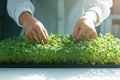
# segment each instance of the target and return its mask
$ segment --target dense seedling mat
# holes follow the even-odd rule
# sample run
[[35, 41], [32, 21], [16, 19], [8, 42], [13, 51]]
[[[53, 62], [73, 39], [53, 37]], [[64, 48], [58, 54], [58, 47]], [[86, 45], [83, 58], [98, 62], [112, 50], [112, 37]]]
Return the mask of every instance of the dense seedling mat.
[[88, 68], [89, 66], [89, 65], [93, 67], [97, 65], [115, 65], [119, 66], [120, 64], [120, 39], [118, 38], [114, 38], [114, 36], [110, 34], [107, 34], [103, 36], [101, 33], [98, 38], [94, 40], [85, 41], [77, 40], [71, 35], [65, 34], [67, 35], [57, 34], [52, 34], [47, 38], [49, 42], [48, 44], [39, 44], [39, 42], [35, 44], [28, 42], [22, 37], [19, 37], [9, 38], [5, 40], [0, 41], [0, 65], [3, 66], [7, 65], [9, 68], [9, 65], [20, 65], [16, 67], [18, 67], [21, 65], [29, 65], [29, 68], [31, 64], [34, 67], [33, 65], [37, 65], [37, 67], [45, 67], [45, 65], [48, 67], [52, 65], [53, 68], [55, 66], [60, 67], [64, 66], [71, 67], [69, 66], [75, 67], [72, 65], [76, 65], [76, 67], [82, 66], [83, 68], [86, 64]]

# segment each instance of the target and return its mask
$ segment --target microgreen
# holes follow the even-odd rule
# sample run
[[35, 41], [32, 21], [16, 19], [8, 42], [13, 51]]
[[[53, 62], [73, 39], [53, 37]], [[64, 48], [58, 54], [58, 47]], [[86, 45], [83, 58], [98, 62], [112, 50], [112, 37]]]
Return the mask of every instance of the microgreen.
[[19, 37], [9, 38], [5, 40], [0, 41], [0, 64], [93, 64], [91, 65], [100, 64], [120, 64], [120, 39], [114, 37], [113, 35], [109, 34], [104, 35], [100, 34], [98, 38], [94, 40], [84, 41], [78, 41], [76, 42], [75, 38], [71, 35], [65, 34], [67, 35], [57, 34], [52, 34], [47, 38], [49, 42], [48, 44], [38, 44], [40, 43], [34, 44], [30, 43], [23, 39], [23, 37]]

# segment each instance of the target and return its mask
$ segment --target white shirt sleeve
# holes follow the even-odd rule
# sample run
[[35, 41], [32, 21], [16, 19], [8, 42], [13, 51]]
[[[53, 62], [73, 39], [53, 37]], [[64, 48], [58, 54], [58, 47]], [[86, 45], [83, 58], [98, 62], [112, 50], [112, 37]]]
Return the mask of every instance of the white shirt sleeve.
[[97, 13], [99, 18], [97, 23], [96, 26], [103, 22], [103, 20], [105, 20], [110, 14], [110, 8], [111, 8], [113, 4], [112, 0], [86, 0], [84, 8], [85, 11], [93, 10], [94, 11]]
[[9, 16], [15, 20], [16, 21], [18, 25], [22, 27], [23, 26], [19, 24], [19, 17], [22, 12], [26, 11], [30, 12], [33, 16], [34, 11], [34, 7], [30, 0], [7, 0], [7, 9]]
[[[84, 8], [85, 11], [94, 10], [98, 15], [99, 19], [97, 25], [98, 25], [109, 16], [110, 12], [110, 9], [113, 3], [112, 4], [112, 0], [83, 0], [85, 1]], [[19, 22], [19, 17], [22, 12], [27, 11], [29, 11], [33, 16], [34, 11], [34, 7], [30, 0], [7, 0], [7, 8], [9, 16], [14, 19], [17, 23], [19, 25], [20, 25]]]

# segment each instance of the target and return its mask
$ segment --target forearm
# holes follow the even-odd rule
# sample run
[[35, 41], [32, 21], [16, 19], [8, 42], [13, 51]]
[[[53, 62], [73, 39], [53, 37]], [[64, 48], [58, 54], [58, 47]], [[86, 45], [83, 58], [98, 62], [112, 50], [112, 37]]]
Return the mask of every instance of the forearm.
[[110, 14], [110, 8], [111, 8], [113, 3], [112, 0], [86, 0], [86, 5], [84, 7], [85, 12], [90, 11], [95, 11], [97, 13], [98, 17], [98, 23], [97, 21], [96, 26], [103, 22], [103, 20], [105, 20]]
[[18, 25], [21, 26], [19, 22], [19, 18], [22, 13], [26, 11], [27, 11], [31, 14], [33, 15], [34, 11], [34, 7], [30, 0], [7, 0], [7, 11], [10, 17], [13, 18]]
[[34, 17], [28, 12], [26, 11], [24, 12], [20, 15], [19, 20], [20, 25], [24, 26], [26, 29], [36, 23], [38, 21], [34, 18], [36, 17]]

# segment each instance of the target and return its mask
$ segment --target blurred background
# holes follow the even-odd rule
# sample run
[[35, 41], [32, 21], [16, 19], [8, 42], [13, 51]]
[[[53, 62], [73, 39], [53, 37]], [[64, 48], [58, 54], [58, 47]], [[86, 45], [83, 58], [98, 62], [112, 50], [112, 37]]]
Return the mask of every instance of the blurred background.
[[[96, 28], [97, 32], [100, 33], [104, 34], [109, 33], [113, 34], [114, 36], [120, 38], [120, 7], [119, 3], [120, 5], [120, 0], [113, 0], [113, 7], [111, 9], [111, 14], [102, 24], [97, 27]], [[18, 35], [20, 34], [21, 30], [21, 28], [17, 26], [17, 24], [9, 17], [7, 12], [6, 7], [7, 0], [0, 0], [0, 40], [5, 39], [9, 37], [11, 37], [15, 35], [19, 36]]]
[[6, 4], [7, 4], [7, 0], [0, 0], [0, 40], [5, 39], [9, 37], [11, 37], [15, 35], [19, 35], [19, 34], [21, 30], [21, 28], [17, 26], [17, 25], [8, 15], [6, 7], [7, 7]]
[[96, 28], [98, 33], [104, 33], [102, 34], [110, 33], [114, 35], [116, 37], [120, 38], [120, 0], [113, 0], [113, 7], [111, 9], [111, 14], [100, 26]]

